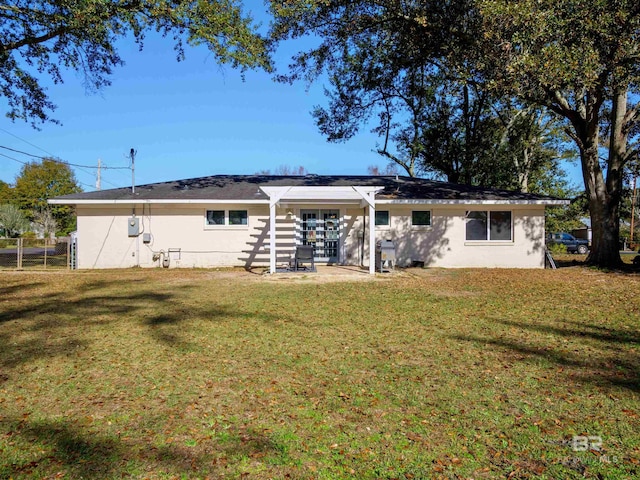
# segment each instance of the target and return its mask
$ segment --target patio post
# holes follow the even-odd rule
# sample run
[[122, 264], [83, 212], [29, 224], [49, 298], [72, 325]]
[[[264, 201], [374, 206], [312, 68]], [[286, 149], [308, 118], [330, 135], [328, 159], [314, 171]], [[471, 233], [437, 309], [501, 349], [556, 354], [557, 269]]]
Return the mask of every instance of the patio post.
[[272, 274], [276, 273], [276, 206], [292, 187], [290, 186], [285, 187], [259, 187], [259, 190], [265, 193], [269, 198], [270, 213], [269, 218], [269, 238], [270, 260], [270, 269], [269, 273]]
[[357, 186], [351, 187], [360, 195], [369, 207], [369, 250], [370, 248], [369, 257], [369, 273], [373, 275], [375, 272], [375, 199], [376, 189], [368, 189]]
[[276, 271], [276, 202], [272, 201], [270, 203], [270, 265], [270, 269], [269, 273], [273, 275]]
[[[373, 198], [369, 206], [369, 264], [369, 272], [371, 275], [375, 274], [375, 215], [375, 201]], [[375, 193], [371, 193], [371, 197], [374, 197]]]

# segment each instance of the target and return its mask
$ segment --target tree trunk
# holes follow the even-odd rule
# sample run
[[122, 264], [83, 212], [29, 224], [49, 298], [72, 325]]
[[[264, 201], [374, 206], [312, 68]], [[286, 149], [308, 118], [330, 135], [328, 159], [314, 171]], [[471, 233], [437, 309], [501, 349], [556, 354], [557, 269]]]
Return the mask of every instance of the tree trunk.
[[619, 205], [611, 201], [589, 198], [589, 206], [591, 215], [592, 237], [592, 244], [590, 253], [587, 259], [587, 264], [609, 269], [619, 268], [622, 263], [619, 251]]
[[627, 93], [624, 89], [615, 92], [612, 99], [610, 142], [607, 163], [606, 182], [599, 162], [598, 151], [598, 129], [587, 126], [586, 135], [587, 148], [581, 150], [582, 166], [591, 217], [592, 237], [592, 247], [586, 263], [602, 268], [619, 268], [622, 264], [619, 249], [619, 228], [620, 219], [619, 208], [622, 194], [623, 168], [626, 156], [627, 144], [627, 136], [624, 123], [627, 110]]

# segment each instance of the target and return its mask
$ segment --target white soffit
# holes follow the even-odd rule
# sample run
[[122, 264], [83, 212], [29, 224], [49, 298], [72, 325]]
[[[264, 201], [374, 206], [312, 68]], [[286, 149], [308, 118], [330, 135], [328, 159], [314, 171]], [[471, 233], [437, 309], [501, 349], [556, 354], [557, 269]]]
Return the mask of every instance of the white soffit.
[[310, 186], [272, 187], [267, 186], [259, 188], [271, 198], [277, 198], [279, 202], [291, 202], [320, 201], [328, 202], [335, 201], [347, 201], [360, 202], [363, 198], [362, 193], [369, 194], [374, 193], [383, 189], [383, 187], [357, 186], [358, 192], [355, 188], [356, 186]]

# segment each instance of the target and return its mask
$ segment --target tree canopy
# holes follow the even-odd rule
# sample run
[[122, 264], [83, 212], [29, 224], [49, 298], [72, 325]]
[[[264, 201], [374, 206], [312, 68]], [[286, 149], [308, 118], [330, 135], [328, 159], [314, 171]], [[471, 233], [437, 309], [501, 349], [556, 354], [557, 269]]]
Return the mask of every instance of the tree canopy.
[[[548, 137], [545, 132], [525, 128], [525, 117], [533, 115], [533, 110], [494, 91], [473, 60], [482, 47], [482, 20], [472, 1], [380, 2], [339, 0], [327, 2], [272, 2], [275, 19], [272, 35], [278, 40], [313, 34], [320, 40], [316, 47], [296, 54], [288, 72], [278, 78], [283, 81], [316, 81], [324, 71], [328, 74], [329, 86], [326, 90], [328, 106], [317, 106], [313, 113], [319, 128], [329, 141], [347, 141], [367, 125], [381, 138], [377, 152], [399, 166], [409, 175], [430, 175], [454, 182], [527, 190], [527, 178], [537, 169], [546, 167], [547, 163], [539, 159], [549, 154], [549, 142], [536, 142], [535, 138]], [[539, 130], [552, 126], [551, 117], [538, 109], [536, 117], [545, 121], [529, 123]]]
[[[499, 186], [501, 179], [494, 176], [479, 181], [478, 173], [493, 172], [498, 165], [510, 170], [508, 159], [517, 153], [522, 166], [525, 152], [542, 147], [535, 155], [544, 157], [544, 130], [523, 129], [521, 112], [536, 107], [542, 119], [556, 117], [579, 152], [593, 231], [593, 244], [588, 262], [605, 267], [618, 267], [619, 210], [625, 165], [637, 154], [640, 114], [638, 107], [640, 79], [640, 3], [635, 0], [528, 0], [518, 1], [498, 0], [400, 1], [294, 0], [285, 2], [271, 1], [275, 20], [271, 34], [276, 41], [313, 35], [318, 45], [293, 57], [289, 72], [280, 79], [314, 81], [327, 71], [329, 75], [329, 106], [314, 110], [321, 131], [331, 140], [346, 140], [370, 120], [383, 139], [381, 151], [413, 174], [421, 167], [438, 170], [451, 179], [466, 182], [487, 182], [489, 186]], [[389, 141], [395, 142], [396, 152], [390, 152]]]
[[498, 47], [486, 62], [487, 71], [497, 89], [515, 94], [527, 102], [545, 106], [564, 119], [567, 133], [578, 148], [593, 231], [593, 242], [589, 263], [605, 267], [614, 267], [620, 264], [619, 248], [620, 204], [623, 194], [624, 170], [632, 159], [637, 157], [640, 115], [640, 3], [635, 0], [604, 1], [554, 0], [509, 2], [502, 0], [480, 0], [478, 4], [484, 20], [485, 38]]
[[11, 196], [12, 191], [11, 186], [7, 183], [1, 180], [0, 181], [0, 204], [5, 203], [9, 203]]
[[24, 165], [16, 179], [13, 191], [17, 203], [30, 220], [47, 220], [47, 224], [51, 224], [51, 220], [55, 221], [58, 231], [63, 234], [67, 234], [75, 228], [75, 220], [72, 208], [68, 206], [49, 206], [46, 200], [57, 196], [81, 192], [82, 190], [78, 185], [73, 172], [67, 164], [53, 159], [43, 159], [42, 162], [32, 162]]
[[7, 103], [9, 119], [30, 121], [34, 126], [44, 121], [56, 121], [49, 116], [56, 107], [48, 96], [42, 80], [45, 76], [55, 83], [62, 82], [64, 68], [82, 73], [87, 90], [97, 90], [108, 85], [114, 68], [123, 64], [116, 47], [117, 40], [129, 35], [142, 46], [146, 32], [155, 31], [172, 38], [178, 60], [184, 58], [184, 45], [203, 45], [210, 49], [217, 61], [241, 68], [262, 68], [270, 70], [271, 64], [265, 39], [258, 34], [251, 18], [243, 12], [240, 0], [96, 0], [74, 1], [42, 0], [15, 0], [0, 6], [0, 91]]

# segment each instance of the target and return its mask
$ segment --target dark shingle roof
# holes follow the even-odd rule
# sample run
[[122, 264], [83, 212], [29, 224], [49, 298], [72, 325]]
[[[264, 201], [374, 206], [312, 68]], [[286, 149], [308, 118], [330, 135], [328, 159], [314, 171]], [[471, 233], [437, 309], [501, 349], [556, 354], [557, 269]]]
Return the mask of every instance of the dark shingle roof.
[[90, 201], [101, 202], [136, 200], [183, 200], [187, 201], [202, 200], [228, 200], [232, 201], [261, 200], [268, 200], [267, 196], [258, 188], [262, 186], [307, 186], [311, 187], [324, 186], [380, 186], [384, 189], [376, 195], [376, 199], [401, 200], [443, 200], [532, 201], [557, 201], [557, 198], [524, 193], [469, 186], [418, 178], [399, 176], [332, 176], [316, 175], [294, 176], [246, 175], [217, 175], [211, 176], [136, 186], [134, 196], [129, 187], [66, 195], [54, 198], [58, 202]]

